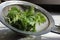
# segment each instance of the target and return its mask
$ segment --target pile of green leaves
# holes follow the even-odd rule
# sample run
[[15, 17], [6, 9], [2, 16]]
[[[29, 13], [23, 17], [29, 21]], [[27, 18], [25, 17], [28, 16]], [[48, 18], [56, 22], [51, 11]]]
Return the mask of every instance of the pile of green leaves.
[[37, 26], [35, 26], [37, 22], [40, 26], [40, 24], [45, 22], [46, 20], [44, 16], [43, 16], [41, 12], [37, 11], [36, 12], [34, 7], [30, 7], [29, 9], [23, 10], [19, 9], [16, 7], [12, 7], [11, 10], [8, 11], [8, 15], [6, 17], [6, 21], [11, 25], [14, 27], [15, 27], [23, 31], [25, 31], [36, 32], [36, 29], [34, 28]]

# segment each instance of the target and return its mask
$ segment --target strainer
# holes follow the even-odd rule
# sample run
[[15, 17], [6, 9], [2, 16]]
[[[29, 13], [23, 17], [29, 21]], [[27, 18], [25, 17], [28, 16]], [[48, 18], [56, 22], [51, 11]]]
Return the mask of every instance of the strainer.
[[[46, 11], [46, 10], [39, 6], [38, 5], [33, 4], [29, 2], [26, 2], [26, 1], [7, 1], [0, 4], [0, 20], [6, 27], [10, 28], [12, 30], [20, 34], [24, 34], [24, 35], [41, 35], [50, 32], [51, 30], [54, 27], [54, 21], [51, 15], [49, 14], [49, 12]], [[45, 28], [41, 27], [42, 30], [38, 32], [25, 32], [25, 31], [22, 31], [16, 28], [11, 26], [11, 25], [8, 24], [7, 22], [6, 23], [4, 18], [8, 13], [7, 11], [8, 11], [8, 10], [11, 6], [17, 6], [18, 7], [22, 5], [24, 6], [25, 5], [25, 6], [34, 6], [36, 9], [40, 10], [46, 16], [47, 19], [49, 19], [47, 20], [49, 22], [47, 23]], [[42, 25], [45, 26], [45, 25]], [[18, 6], [17, 5], [18, 5]]]

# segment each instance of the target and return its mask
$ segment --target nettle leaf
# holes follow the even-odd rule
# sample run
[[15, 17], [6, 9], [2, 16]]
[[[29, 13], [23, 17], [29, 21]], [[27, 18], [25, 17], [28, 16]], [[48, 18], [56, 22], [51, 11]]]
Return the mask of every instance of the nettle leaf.
[[19, 9], [16, 7], [12, 7], [11, 10], [8, 11], [8, 15], [7, 15], [6, 19], [8, 22], [8, 23], [12, 25], [12, 26], [24, 31], [36, 32], [35, 24], [37, 23], [41, 24], [39, 23], [44, 23], [46, 20], [44, 15], [41, 14], [43, 13], [36, 11], [38, 12], [35, 12], [35, 8], [31, 6], [29, 9], [23, 10]]

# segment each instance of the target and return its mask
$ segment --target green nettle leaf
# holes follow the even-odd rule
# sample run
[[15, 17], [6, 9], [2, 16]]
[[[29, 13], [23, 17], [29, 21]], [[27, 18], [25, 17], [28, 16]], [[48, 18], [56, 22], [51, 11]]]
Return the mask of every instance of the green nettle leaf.
[[31, 8], [24, 10], [26, 11], [16, 8], [18, 7], [12, 7], [11, 10], [8, 11], [8, 15], [6, 17], [6, 21], [14, 27], [15, 27], [23, 31], [25, 31], [36, 32], [36, 29], [35, 24], [37, 23], [41, 24], [39, 23], [44, 23], [46, 20], [44, 16], [43, 14], [42, 16], [42, 13], [37, 11], [36, 13], [34, 7], [29, 7]]

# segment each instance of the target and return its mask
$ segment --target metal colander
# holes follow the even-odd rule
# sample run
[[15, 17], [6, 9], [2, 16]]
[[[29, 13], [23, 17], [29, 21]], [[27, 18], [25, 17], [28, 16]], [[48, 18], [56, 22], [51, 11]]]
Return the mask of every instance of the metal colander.
[[[7, 27], [18, 33], [26, 35], [39, 35], [44, 34], [50, 31], [51, 31], [51, 30], [54, 26], [54, 21], [52, 17], [49, 13], [49, 12], [46, 11], [46, 10], [39, 6], [25, 1], [7, 1], [0, 4], [0, 21]], [[6, 22], [4, 18], [8, 13], [8, 9], [12, 8], [10, 7], [12, 6], [16, 6], [17, 8], [21, 8], [23, 10], [25, 8], [20, 5], [27, 6], [34, 6], [36, 9], [41, 11], [46, 17], [47, 18], [47, 22], [40, 27], [41, 31], [37, 32], [28, 32], [22, 31], [14, 27], [13, 27]], [[44, 26], [46, 27], [41, 27]]]

